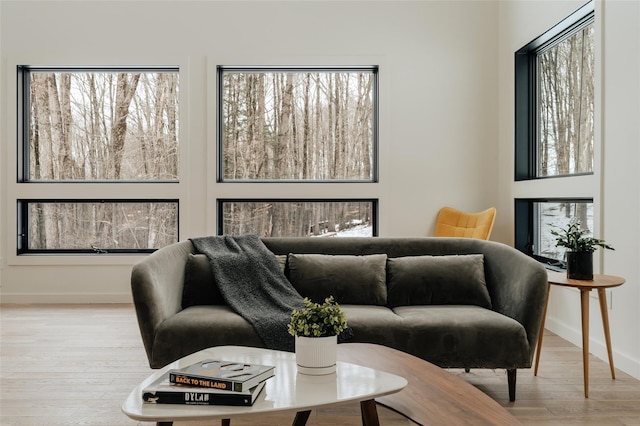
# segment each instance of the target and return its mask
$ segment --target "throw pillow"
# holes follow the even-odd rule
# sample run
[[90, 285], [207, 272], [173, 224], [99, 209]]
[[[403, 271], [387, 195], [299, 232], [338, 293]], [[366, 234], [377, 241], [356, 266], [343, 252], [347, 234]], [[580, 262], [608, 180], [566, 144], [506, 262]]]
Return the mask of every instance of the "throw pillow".
[[388, 259], [388, 303], [390, 307], [413, 305], [476, 305], [486, 308], [491, 308], [491, 301], [486, 284], [484, 270], [484, 256], [480, 254], [467, 255], [435, 256], [411, 256]]
[[182, 308], [184, 309], [190, 306], [199, 305], [217, 305], [226, 304], [215, 282], [207, 256], [203, 254], [193, 254], [189, 253], [185, 268], [185, 279], [182, 300]]
[[[184, 309], [190, 306], [199, 305], [224, 305], [226, 304], [216, 284], [207, 256], [203, 254], [192, 254], [190, 253], [185, 266], [185, 277], [182, 300], [182, 308]], [[284, 272], [287, 259], [287, 255], [276, 255], [276, 259], [281, 270]]]
[[299, 293], [315, 302], [322, 302], [326, 297], [333, 296], [336, 301], [341, 304], [356, 304], [385, 305], [387, 301], [386, 276], [386, 254], [365, 255], [363, 256], [349, 255], [295, 254], [291, 253], [288, 258], [289, 274], [289, 279]]

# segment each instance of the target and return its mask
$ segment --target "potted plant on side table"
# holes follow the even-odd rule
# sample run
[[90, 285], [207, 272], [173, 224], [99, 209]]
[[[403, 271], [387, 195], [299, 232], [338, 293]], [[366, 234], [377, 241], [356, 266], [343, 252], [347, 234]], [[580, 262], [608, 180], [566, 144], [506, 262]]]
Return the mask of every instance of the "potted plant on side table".
[[295, 337], [295, 347], [296, 361], [299, 373], [314, 375], [330, 374], [336, 371], [337, 345], [337, 336], [347, 328], [347, 317], [332, 297], [328, 297], [322, 304], [312, 302], [309, 298], [304, 299], [305, 308], [298, 310], [293, 310], [288, 328], [289, 333]]
[[593, 252], [599, 247], [606, 249], [615, 250], [610, 245], [606, 244], [604, 240], [586, 236], [590, 231], [581, 228], [581, 223], [578, 221], [573, 221], [559, 231], [551, 230], [551, 234], [556, 237], [556, 245], [567, 248], [566, 256], [567, 278], [571, 279], [586, 280], [593, 280]]

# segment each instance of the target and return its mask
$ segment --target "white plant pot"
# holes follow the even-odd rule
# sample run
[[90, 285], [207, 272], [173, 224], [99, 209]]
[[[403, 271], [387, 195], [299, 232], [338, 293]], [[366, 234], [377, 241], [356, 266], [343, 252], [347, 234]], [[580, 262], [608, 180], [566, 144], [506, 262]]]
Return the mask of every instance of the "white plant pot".
[[334, 373], [336, 370], [337, 348], [337, 336], [317, 337], [307, 337], [295, 336], [295, 351], [297, 367], [299, 373], [311, 375], [322, 375]]

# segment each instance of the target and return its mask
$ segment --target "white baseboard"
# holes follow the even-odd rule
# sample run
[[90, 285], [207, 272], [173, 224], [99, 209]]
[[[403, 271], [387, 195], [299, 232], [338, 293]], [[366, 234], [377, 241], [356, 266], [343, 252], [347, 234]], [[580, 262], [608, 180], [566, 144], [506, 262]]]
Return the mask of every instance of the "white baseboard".
[[40, 293], [36, 294], [32, 293], [6, 293], [2, 292], [0, 295], [0, 303], [7, 304], [91, 304], [114, 303], [133, 303], [132, 295], [129, 293], [60, 293], [46, 294]]
[[[581, 329], [574, 328], [561, 321], [559, 321], [555, 318], [547, 316], [545, 323], [545, 328], [577, 346], [582, 348], [582, 334]], [[612, 342], [612, 350], [615, 368], [624, 372], [640, 380], [640, 360], [616, 350], [615, 342]], [[603, 335], [599, 338], [590, 335], [589, 344], [589, 352], [608, 364], [608, 356]], [[575, 361], [582, 362], [581, 358]]]

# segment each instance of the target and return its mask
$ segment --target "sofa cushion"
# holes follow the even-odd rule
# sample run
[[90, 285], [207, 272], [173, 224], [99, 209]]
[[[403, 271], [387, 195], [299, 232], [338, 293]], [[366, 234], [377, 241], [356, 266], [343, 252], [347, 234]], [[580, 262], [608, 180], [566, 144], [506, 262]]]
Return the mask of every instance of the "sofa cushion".
[[527, 340], [527, 334], [523, 326], [514, 319], [491, 310], [472, 305], [424, 305], [420, 306], [403, 306], [392, 309], [401, 318], [410, 338], [404, 342], [403, 351], [417, 356], [444, 368], [458, 368], [462, 367], [475, 368], [521, 368], [530, 366], [532, 353]]
[[[219, 290], [214, 278], [207, 256], [203, 254], [195, 254], [189, 253], [185, 269], [185, 275], [182, 299], [182, 305], [183, 309], [190, 306], [201, 305], [227, 305]], [[277, 255], [276, 259], [282, 271], [284, 271], [287, 259], [287, 255]]]
[[346, 255], [296, 254], [291, 253], [288, 258], [289, 276], [290, 281], [299, 293], [315, 302], [320, 302], [331, 295], [340, 304], [385, 305], [387, 301], [386, 274], [386, 254], [378, 254], [362, 256]]
[[385, 306], [361, 305], [342, 304], [341, 309], [346, 313], [348, 324], [354, 334], [348, 341], [348, 343], [376, 343], [402, 350], [409, 339], [408, 330], [404, 325], [402, 317], [394, 313], [393, 310]]
[[388, 305], [392, 307], [412, 305], [476, 305], [486, 308], [491, 308], [491, 302], [485, 281], [484, 266], [484, 256], [480, 254], [467, 255], [435, 256], [409, 256], [397, 258], [389, 258], [387, 262], [388, 272]]

